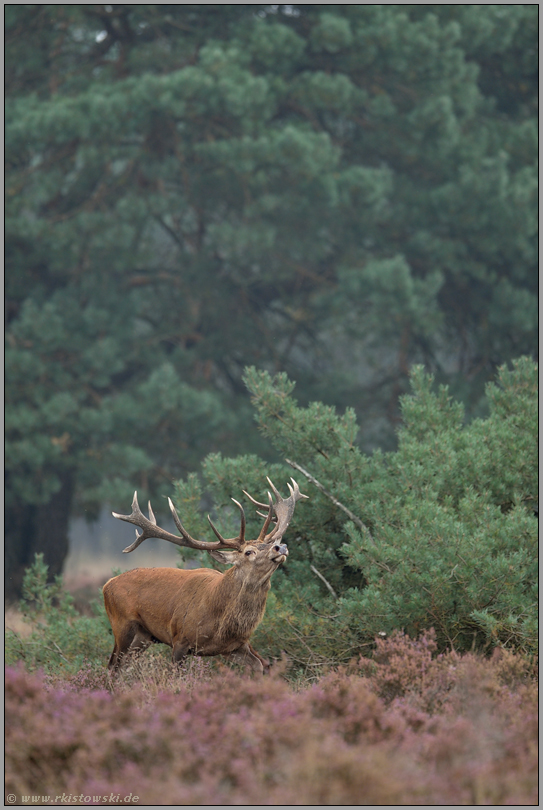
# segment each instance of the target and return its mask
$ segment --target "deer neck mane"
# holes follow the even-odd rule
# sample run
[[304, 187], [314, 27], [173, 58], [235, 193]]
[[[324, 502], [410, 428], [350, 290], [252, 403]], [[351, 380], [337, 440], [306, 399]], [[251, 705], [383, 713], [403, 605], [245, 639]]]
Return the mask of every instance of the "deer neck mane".
[[221, 605], [220, 635], [224, 638], [240, 634], [248, 637], [260, 622], [264, 614], [266, 601], [270, 586], [271, 573], [258, 581], [252, 581], [234, 566], [224, 573], [219, 588], [222, 597], [220, 601]]
[[228, 595], [229, 599], [237, 601], [238, 598], [243, 600], [252, 599], [257, 601], [262, 598], [265, 601], [271, 586], [271, 577], [274, 570], [262, 572], [259, 577], [256, 572], [251, 572], [250, 577], [246, 571], [240, 570], [236, 565], [224, 572], [219, 588], [224, 595]]

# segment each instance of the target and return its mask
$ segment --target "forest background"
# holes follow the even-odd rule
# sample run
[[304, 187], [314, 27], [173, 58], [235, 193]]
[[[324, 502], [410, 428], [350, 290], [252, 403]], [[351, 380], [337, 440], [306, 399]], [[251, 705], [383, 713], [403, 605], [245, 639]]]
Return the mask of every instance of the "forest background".
[[[7, 4], [5, 8], [6, 148], [6, 597], [21, 600], [6, 633], [6, 802], [24, 805], [39, 795], [43, 804], [119, 803], [209, 805], [538, 805], [537, 598], [538, 569], [537, 162], [538, 5]], [[230, 502], [245, 489], [265, 503], [268, 475], [284, 495], [291, 475], [310, 499], [299, 503], [287, 536], [290, 558], [276, 573], [254, 646], [273, 663], [266, 679], [247, 679], [218, 662], [194, 657], [175, 669], [163, 644], [131, 660], [113, 685], [106, 675], [113, 637], [95, 581], [93, 603], [80, 607], [59, 576], [67, 559], [69, 523], [86, 517], [98, 550], [96, 518], [107, 507], [126, 514], [135, 488], [142, 504], [150, 497], [161, 526], [170, 495], [192, 536], [208, 538], [207, 510], [225, 535], [239, 531], [239, 512]], [[169, 564], [210, 565], [207, 555], [182, 551]], [[148, 542], [117, 565], [144, 565]], [[250, 535], [263, 524], [244, 500]]]
[[[485, 387], [504, 363], [537, 353], [537, 5], [520, 5], [85, 5], [9, 4], [5, 7], [6, 75], [6, 596], [20, 597], [24, 570], [41, 551], [51, 575], [61, 572], [68, 549], [68, 521], [77, 514], [93, 520], [104, 503], [124, 512], [136, 488], [142, 501], [172, 494], [173, 482], [195, 472], [208, 453], [245, 457], [245, 477], [211, 456], [206, 469], [218, 469], [225, 498], [249, 486], [247, 476], [264, 474], [286, 456], [284, 437], [274, 444], [257, 429], [246, 381], [263, 409], [274, 395], [296, 415], [285, 375], [295, 383], [301, 410], [317, 400], [345, 416], [344, 429], [357, 455], [397, 451], [401, 396], [409, 391], [409, 371], [419, 363], [464, 406], [441, 424], [450, 431], [479, 419], [493, 418]], [[333, 591], [360, 585], [362, 563], [337, 557], [345, 535], [320, 508], [335, 550], [312, 561]], [[533, 371], [521, 364], [508, 390], [534, 394]], [[194, 476], [178, 490], [189, 507], [207, 497]], [[496, 494], [496, 504], [533, 497], [533, 479], [519, 494]], [[420, 374], [414, 387], [431, 411], [430, 394]], [[272, 477], [283, 488], [285, 465]]]

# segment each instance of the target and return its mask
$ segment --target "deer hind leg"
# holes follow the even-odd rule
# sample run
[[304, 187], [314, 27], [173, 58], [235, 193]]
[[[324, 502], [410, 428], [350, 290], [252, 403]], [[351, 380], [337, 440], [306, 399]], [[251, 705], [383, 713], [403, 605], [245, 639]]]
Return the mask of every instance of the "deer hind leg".
[[245, 666], [250, 666], [254, 674], [258, 675], [262, 675], [269, 670], [269, 665], [252, 647], [249, 643], [245, 643], [239, 648], [226, 656], [230, 660], [238, 662]]
[[138, 654], [146, 650], [153, 642], [153, 637], [146, 629], [139, 625], [138, 626], [135, 635], [128, 651], [131, 654]]
[[126, 660], [128, 654], [135, 654], [144, 650], [152, 643], [152, 636], [136, 622], [131, 622], [120, 629], [116, 635], [114, 649], [109, 662], [108, 668], [113, 675], [122, 667]]
[[123, 627], [119, 632], [115, 634], [115, 644], [107, 667], [111, 675], [116, 675], [123, 663], [124, 657], [134, 638], [135, 631], [130, 625], [127, 627]]
[[247, 643], [247, 647], [248, 647], [251, 654], [255, 656], [259, 660], [261, 664], [263, 669], [263, 673], [265, 674], [269, 673], [270, 669], [270, 665], [269, 661], [263, 658], [254, 648], [250, 643]]

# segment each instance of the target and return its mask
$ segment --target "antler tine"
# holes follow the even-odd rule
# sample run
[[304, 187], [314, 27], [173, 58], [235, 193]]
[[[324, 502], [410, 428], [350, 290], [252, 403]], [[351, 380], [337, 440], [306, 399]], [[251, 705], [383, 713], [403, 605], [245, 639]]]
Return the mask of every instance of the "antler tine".
[[222, 537], [222, 536], [214, 525], [209, 515], [208, 516], [208, 520], [213, 531], [224, 548], [234, 548], [238, 549], [245, 543], [245, 534], [246, 520], [244, 511], [242, 506], [238, 501], [233, 498], [230, 499], [239, 507], [241, 514], [241, 518], [240, 533], [236, 538], [226, 539]]
[[278, 502], [282, 500], [282, 498], [279, 492], [272, 482], [268, 476], [267, 480], [276, 498], [277, 503]]
[[310, 497], [300, 492], [299, 487], [296, 481], [291, 477], [292, 486], [287, 481], [287, 485], [292, 496], [294, 497], [295, 501], [302, 499], [308, 499]]
[[[130, 516], [124, 516], [114, 512], [111, 514], [116, 518], [135, 523], [135, 518], [142, 517], [145, 521], [145, 519], [140, 509], [139, 504], [137, 498], [137, 490], [134, 493], [132, 504], [131, 503], [132, 512]], [[154, 515], [152, 513], [150, 522], [154, 519]]]
[[[123, 549], [123, 553], [128, 553], [136, 549], [146, 538], [143, 533], [140, 534], [137, 529], [135, 531], [136, 539], [131, 545]], [[122, 517], [113, 513], [112, 513], [114, 517]]]
[[251, 496], [247, 491], [243, 490], [242, 490], [244, 494], [248, 497], [251, 502], [258, 507], [268, 509], [268, 505], [258, 501]]
[[207, 515], [207, 518], [210, 525], [214, 533], [222, 544], [224, 544], [225, 540], [214, 525], [211, 519], [210, 515]]
[[[257, 514], [265, 518], [265, 524], [259, 535], [257, 542], [271, 542], [273, 539], [282, 537], [288, 526], [294, 512], [295, 506], [297, 501], [308, 496], [302, 494], [295, 480], [291, 477], [292, 485], [287, 483], [290, 494], [289, 498], [284, 499], [269, 477], [266, 478], [275, 497], [275, 503], [272, 496], [268, 490], [268, 495], [269, 503], [265, 504], [254, 499], [247, 491], [243, 490], [244, 494], [248, 497], [251, 502], [258, 507], [267, 509], [267, 515], [257, 510]], [[270, 534], [265, 535], [268, 529], [272, 520], [276, 522]]]
[[187, 531], [186, 531], [181, 522], [171, 498], [168, 497], [168, 502], [171, 513], [177, 528], [183, 538], [186, 540], [190, 547], [197, 547], [200, 542], [191, 537]]
[[240, 545], [245, 542], [245, 538], [246, 520], [244, 510], [242, 504], [233, 498], [230, 499], [237, 505], [240, 510], [240, 519], [241, 523], [240, 524], [239, 543]]
[[273, 505], [277, 522], [271, 532], [264, 538], [264, 542], [278, 541], [283, 536], [287, 529], [294, 512], [297, 500], [309, 497], [304, 495], [300, 492], [298, 485], [295, 480], [291, 477], [292, 485], [287, 483], [291, 495], [284, 500], [269, 478], [268, 481], [276, 497], [276, 501]]
[[[123, 550], [123, 553], [128, 553], [136, 549], [144, 540], [153, 535], [152, 533], [145, 534], [145, 530], [140, 534], [137, 529], [135, 531], [136, 539], [132, 544]], [[147, 520], [141, 511], [137, 499], [137, 492], [135, 492], [132, 507], [132, 514], [141, 515], [142, 521]], [[152, 509], [150, 500], [148, 501], [149, 523], [156, 527], [156, 519]], [[115, 518], [127, 519], [115, 513], [112, 513]]]
[[[147, 520], [141, 511], [137, 498], [137, 492], [135, 490], [131, 507], [132, 509], [131, 515], [127, 516], [112, 512], [113, 517], [138, 525], [141, 525], [140, 521], [155, 525], [156, 521], [149, 502], [150, 520]], [[132, 544], [123, 550], [123, 553], [127, 553], [134, 550], [146, 539], [151, 535], [145, 533], [145, 528], [141, 535], [136, 528], [135, 533], [136, 539]]]
[[257, 543], [265, 541], [266, 534], [273, 517], [273, 501], [270, 492], [268, 492], [268, 500], [269, 498], [268, 511], [265, 521], [262, 528], [256, 541]]

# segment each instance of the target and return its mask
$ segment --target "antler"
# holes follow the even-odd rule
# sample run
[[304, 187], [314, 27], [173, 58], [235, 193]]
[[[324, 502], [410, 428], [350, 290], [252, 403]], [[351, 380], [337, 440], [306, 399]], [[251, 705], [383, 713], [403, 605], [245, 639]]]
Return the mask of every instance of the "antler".
[[[295, 480], [291, 477], [292, 485], [287, 483], [290, 492], [290, 496], [284, 500], [268, 476], [267, 480], [275, 496], [275, 504], [269, 491], [268, 493], [269, 504], [264, 504], [257, 501], [245, 491], [243, 492], [256, 506], [268, 509], [268, 514], [259, 536], [256, 542], [268, 543], [272, 541], [277, 541], [281, 539], [286, 531], [294, 513], [296, 502], [301, 499], [309, 497], [300, 492], [299, 487]], [[273, 516], [275, 518], [276, 524], [270, 533], [266, 534]]]
[[[229, 539], [224, 539], [218, 531], [211, 520], [210, 516], [208, 514], [208, 520], [214, 533], [222, 544], [224, 548], [239, 548], [245, 543], [245, 533], [246, 521], [244, 511], [242, 506], [236, 499], [230, 498], [240, 509], [241, 517], [240, 534], [235, 538]], [[181, 532], [181, 524], [176, 522], [176, 524]], [[175, 520], [176, 515], [174, 517]]]
[[166, 540], [180, 546], [194, 549], [211, 551], [225, 549], [240, 549], [245, 541], [245, 516], [241, 504], [234, 500], [241, 512], [241, 522], [240, 533], [236, 538], [228, 539], [223, 538], [213, 524], [208, 515], [208, 519], [215, 534], [218, 538], [218, 542], [204, 542], [196, 540], [189, 535], [182, 525], [174, 506], [169, 497], [168, 501], [173, 518], [181, 536], [175, 535], [157, 526], [156, 519], [152, 510], [150, 502], [148, 503], [149, 519], [144, 516], [140, 509], [137, 498], [137, 492], [135, 492], [132, 504], [132, 514], [125, 516], [112, 512], [114, 517], [133, 524], [137, 526], [143, 530], [141, 534], [136, 530], [136, 541], [122, 551], [128, 553], [136, 549], [144, 540], [152, 537]]

